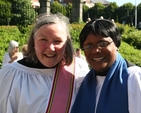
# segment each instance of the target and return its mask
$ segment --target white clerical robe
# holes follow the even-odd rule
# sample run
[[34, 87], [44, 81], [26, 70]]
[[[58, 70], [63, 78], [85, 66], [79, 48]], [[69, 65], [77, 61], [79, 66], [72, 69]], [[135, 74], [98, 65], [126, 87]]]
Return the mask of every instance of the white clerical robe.
[[[22, 65], [17, 62], [15, 62], [13, 63], [8, 65], [0, 69], [0, 113], [45, 113], [46, 111], [52, 86], [55, 72], [55, 70], [57, 68], [47, 69], [30, 68]], [[80, 68], [79, 66], [79, 62], [76, 61], [75, 70], [75, 81], [73, 95], [71, 105], [71, 107], [73, 103], [78, 90], [81, 83], [84, 77], [87, 73], [90, 70], [85, 70], [84, 68]]]

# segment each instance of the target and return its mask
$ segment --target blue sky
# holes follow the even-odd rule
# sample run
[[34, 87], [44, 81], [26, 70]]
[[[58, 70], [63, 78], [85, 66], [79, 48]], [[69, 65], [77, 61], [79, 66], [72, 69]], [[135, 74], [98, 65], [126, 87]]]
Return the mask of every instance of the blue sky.
[[140, 2], [141, 4], [141, 0], [108, 0], [106, 1], [112, 2], [116, 2], [118, 6], [120, 6], [126, 3], [130, 2], [134, 5], [135, 5], [135, 1], [137, 6]]

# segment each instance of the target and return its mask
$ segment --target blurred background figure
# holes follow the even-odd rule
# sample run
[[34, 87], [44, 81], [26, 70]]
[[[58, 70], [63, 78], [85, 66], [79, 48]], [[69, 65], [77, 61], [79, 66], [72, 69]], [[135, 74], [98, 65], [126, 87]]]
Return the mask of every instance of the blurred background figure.
[[76, 57], [80, 58], [84, 60], [85, 60], [85, 56], [83, 54], [82, 56], [81, 50], [82, 49], [78, 48], [76, 50]]
[[19, 51], [19, 43], [17, 41], [13, 40], [11, 41], [10, 42], [8, 48], [8, 52], [6, 52], [3, 58], [2, 67], [2, 68], [8, 64], [21, 59], [23, 58], [23, 54], [20, 52]]
[[[80, 68], [85, 71], [89, 71], [89, 66], [84, 55], [82, 55], [81, 50], [82, 49], [78, 48], [77, 47], [75, 55], [77, 60], [80, 62], [78, 64]], [[82, 68], [83, 68], [84, 69], [82, 69]]]
[[100, 19], [104, 19], [104, 17], [102, 16], [100, 16]]
[[88, 18], [86, 22], [87, 23], [91, 21], [91, 18]]
[[28, 44], [24, 44], [26, 45], [23, 45], [22, 50], [23, 57], [26, 57], [27, 56]]
[[114, 19], [112, 19], [111, 20], [114, 24]]

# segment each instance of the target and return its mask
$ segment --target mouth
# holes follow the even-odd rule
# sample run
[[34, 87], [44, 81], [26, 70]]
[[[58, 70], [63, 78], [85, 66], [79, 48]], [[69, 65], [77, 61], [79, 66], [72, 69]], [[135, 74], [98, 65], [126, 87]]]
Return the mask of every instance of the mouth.
[[52, 58], [56, 56], [54, 53], [54, 55], [48, 54], [43, 54], [48, 58]]
[[94, 61], [100, 61], [105, 57], [100, 57], [98, 58], [93, 58]]

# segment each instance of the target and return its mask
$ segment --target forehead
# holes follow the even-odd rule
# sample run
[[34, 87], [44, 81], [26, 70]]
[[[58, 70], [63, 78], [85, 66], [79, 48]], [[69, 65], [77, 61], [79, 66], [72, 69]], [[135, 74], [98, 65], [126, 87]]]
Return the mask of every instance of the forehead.
[[95, 35], [92, 33], [90, 33], [86, 38], [85, 42], [90, 41], [92, 41], [96, 42], [94, 41], [107, 40], [113, 40], [109, 37], [107, 37], [99, 35]]
[[57, 36], [61, 35], [59, 36], [65, 36], [66, 38], [67, 35], [66, 28], [64, 24], [62, 23], [54, 23], [52, 24], [46, 24], [42, 26], [36, 31], [35, 35], [40, 35], [41, 34], [46, 36], [47, 34], [47, 36], [52, 35], [59, 35]]

